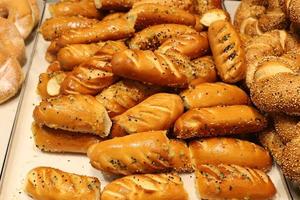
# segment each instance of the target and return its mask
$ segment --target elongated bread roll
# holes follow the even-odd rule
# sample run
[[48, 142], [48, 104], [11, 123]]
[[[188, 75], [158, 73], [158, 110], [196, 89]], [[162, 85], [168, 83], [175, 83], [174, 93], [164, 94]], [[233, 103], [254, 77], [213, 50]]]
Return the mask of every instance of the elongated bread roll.
[[134, 175], [121, 178], [116, 180], [105, 186], [105, 187], [101, 195], [101, 200], [124, 200], [122, 199], [131, 200], [171, 200], [188, 200], [188, 195], [183, 186], [183, 182], [179, 176], [175, 174], [156, 174], [158, 175], [150, 174], [146, 174], [144, 175]]
[[260, 114], [257, 110], [252, 107], [244, 105], [233, 105], [235, 106], [214, 107], [208, 108], [192, 109], [187, 112], [180, 117], [176, 122], [174, 128], [174, 132], [177, 138], [207, 137], [208, 136], [225, 135], [258, 132], [265, 128], [267, 124], [266, 118]]
[[111, 125], [112, 124], [105, 109], [100, 102], [97, 101], [94, 97], [85, 95], [69, 95], [67, 96], [61, 96], [44, 100], [37, 106], [35, 108], [33, 114], [35, 121], [38, 125], [45, 125], [51, 128], [57, 129], [61, 129], [75, 132], [88, 133], [98, 135], [101, 137], [106, 137], [109, 133]]
[[148, 97], [161, 90], [161, 88], [153, 86], [149, 86], [136, 81], [128, 80], [122, 80], [104, 89], [98, 96], [97, 94], [96, 98], [106, 109], [107, 110], [110, 117], [113, 117], [121, 114], [130, 108], [134, 107]]
[[244, 50], [243, 50], [241, 41], [238, 34], [233, 27], [229, 21], [220, 20], [211, 24], [208, 31], [209, 42], [211, 48], [218, 72], [221, 78], [224, 82], [233, 83], [237, 82], [245, 78], [246, 68], [246, 63]]
[[236, 86], [219, 82], [217, 83], [205, 83], [199, 84], [184, 91], [180, 95], [184, 102], [185, 107], [189, 109], [196, 108], [201, 108], [217, 106], [228, 105], [247, 105], [250, 101], [248, 96], [243, 90]]
[[169, 146], [170, 154], [170, 165], [174, 171], [178, 172], [179, 173], [193, 172], [194, 171], [193, 167], [192, 158], [189, 148], [185, 142], [180, 140], [176, 140], [172, 139], [171, 141], [170, 139], [170, 148]]
[[88, 147], [92, 145], [101, 141], [101, 139], [95, 135], [91, 135], [66, 131], [63, 130], [53, 129], [44, 126], [42, 127], [39, 126], [35, 123], [33, 123], [32, 128], [33, 135], [36, 147], [40, 149], [41, 151], [50, 152], [57, 152], [80, 153], [86, 153], [88, 149]]
[[98, 9], [109, 10], [128, 10], [132, 7], [135, 2], [140, 1], [138, 0], [94, 0], [95, 4]]
[[222, 9], [214, 8], [216, 9], [210, 9], [206, 11], [202, 16], [201, 14], [200, 22], [203, 26], [208, 27], [214, 22], [219, 20], [223, 20], [230, 21], [230, 16], [228, 12]]
[[265, 171], [269, 170], [272, 166], [272, 161], [271, 157], [267, 151], [261, 147], [253, 143], [246, 141], [237, 139], [229, 138], [212, 138], [208, 139], [196, 140], [189, 143], [189, 146], [194, 164], [195, 169], [201, 168], [201, 164], [211, 164], [215, 165], [222, 164], [233, 164], [245, 167], [253, 168], [258, 169]]
[[37, 200], [41, 199], [62, 200], [68, 200], [72, 199], [77, 200], [87, 199], [92, 200], [100, 200], [100, 183], [98, 178], [79, 175], [61, 171], [61, 170], [48, 167], [38, 167], [31, 170], [27, 175], [25, 183], [25, 191], [28, 195]]
[[113, 118], [113, 125], [111, 133], [112, 137], [120, 136], [141, 132], [161, 130], [166, 130], [170, 128], [178, 117], [182, 114], [184, 109], [183, 104], [181, 99], [178, 95], [165, 93], [159, 93], [151, 96], [146, 99], [139, 104], [120, 115]]
[[123, 12], [114, 12], [112, 13], [111, 13], [105, 16], [102, 20], [102, 21], [105, 20], [111, 20], [123, 17], [127, 14]]
[[196, 183], [199, 194], [201, 198], [210, 200], [221, 199], [248, 199], [259, 200], [270, 199], [276, 194], [276, 190], [274, 185], [268, 175], [262, 171], [254, 169], [249, 168], [245, 168], [235, 165], [224, 165], [222, 164], [217, 166], [211, 165], [202, 165], [199, 170], [196, 174]]
[[170, 169], [169, 158], [169, 140], [166, 135], [166, 131], [156, 131], [152, 132], [147, 132], [130, 135], [123, 137], [115, 138], [92, 145], [88, 150], [87, 154], [91, 161], [92, 166], [105, 172], [110, 172], [110, 173], [127, 175], [131, 174], [142, 173], [156, 173], [161, 171], [165, 171]]

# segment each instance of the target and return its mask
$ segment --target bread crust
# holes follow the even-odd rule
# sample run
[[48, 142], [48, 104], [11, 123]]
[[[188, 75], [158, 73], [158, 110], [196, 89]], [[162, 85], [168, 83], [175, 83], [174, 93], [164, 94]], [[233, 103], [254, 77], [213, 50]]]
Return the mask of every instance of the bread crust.
[[170, 142], [169, 150], [170, 158], [170, 165], [174, 171], [175, 171], [178, 173], [182, 173], [193, 172], [194, 170], [193, 166], [191, 153], [189, 148], [185, 142], [181, 140], [171, 139]]

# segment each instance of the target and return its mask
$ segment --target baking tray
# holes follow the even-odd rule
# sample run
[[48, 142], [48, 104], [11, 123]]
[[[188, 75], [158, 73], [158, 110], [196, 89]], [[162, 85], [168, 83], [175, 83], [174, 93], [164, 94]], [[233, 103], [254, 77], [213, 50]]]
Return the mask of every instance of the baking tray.
[[[23, 191], [23, 186], [26, 175], [32, 168], [39, 166], [48, 166], [58, 168], [65, 171], [80, 174], [98, 177], [101, 182], [101, 188], [103, 188], [112, 178], [95, 169], [89, 164], [89, 159], [84, 155], [66, 154], [44, 153], [35, 147], [31, 130], [31, 125], [33, 121], [32, 114], [35, 105], [39, 104], [40, 99], [36, 93], [35, 89], [37, 85], [39, 74], [46, 71], [48, 64], [44, 59], [46, 50], [50, 42], [45, 42], [40, 34], [37, 38], [37, 45], [34, 54], [32, 65], [27, 78], [25, 88], [24, 97], [19, 107], [18, 114], [13, 130], [12, 139], [10, 143], [8, 152], [3, 172], [3, 177], [0, 184], [0, 200], [31, 200]], [[286, 200], [293, 199], [290, 194], [287, 184], [279, 168], [275, 164], [269, 174], [277, 189], [277, 193], [273, 200]], [[194, 178], [195, 180], [194, 174], [185, 174], [181, 176], [184, 182], [184, 185], [189, 195], [189, 200], [198, 200], [198, 199], [195, 189]], [[231, 14], [233, 13], [239, 2], [231, 2], [229, 1], [224, 3]], [[43, 21], [50, 16], [47, 3], [43, 17]]]
[[[24, 88], [25, 82], [20, 92], [20, 93], [13, 98], [3, 104], [0, 105], [0, 171], [1, 171], [4, 161], [7, 149], [15, 118], [19, 103], [21, 103], [21, 100], [24, 92]], [[36, 39], [37, 33], [38, 28], [35, 28], [30, 35], [26, 40], [26, 62], [24, 66], [22, 68], [24, 75], [26, 75], [28, 71], [32, 61], [34, 49], [36, 44]], [[45, 3], [43, 0], [37, 0], [41, 14], [40, 20], [42, 17], [42, 13], [44, 9]]]

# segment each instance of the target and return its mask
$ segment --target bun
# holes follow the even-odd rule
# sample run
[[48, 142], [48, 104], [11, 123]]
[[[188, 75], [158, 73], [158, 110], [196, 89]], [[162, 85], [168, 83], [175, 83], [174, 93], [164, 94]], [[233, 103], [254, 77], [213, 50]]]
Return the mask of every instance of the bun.
[[272, 182], [268, 176], [263, 172], [259, 170], [249, 168], [245, 168], [235, 165], [220, 165], [216, 166], [210, 165], [202, 165], [199, 170], [196, 174], [196, 180], [197, 188], [201, 198], [212, 200], [213, 199], [255, 199], [259, 200], [272, 198], [275, 194], [276, 190]]
[[[105, 16], [102, 20], [102, 21], [107, 20], [112, 20], [123, 17], [127, 14], [126, 13], [120, 12], [114, 12], [112, 13], [111, 13]], [[96, 2], [97, 0], [94, 1]]]
[[33, 114], [35, 121], [38, 125], [45, 125], [51, 128], [84, 133], [89, 133], [97, 135], [101, 137], [106, 137], [109, 133], [111, 125], [111, 122], [105, 109], [95, 98], [90, 96], [84, 95], [70, 95], [66, 96], [61, 96], [44, 100], [37, 106], [35, 108]]
[[170, 199], [175, 200], [188, 200], [188, 195], [185, 190], [181, 179], [178, 175], [172, 174], [156, 174], [158, 175], [150, 174], [145, 175], [136, 175], [124, 177], [116, 180], [107, 185], [104, 189], [101, 196], [101, 200], [118, 200], [122, 199], [133, 200], [148, 200], [152, 199], [161, 200], [166, 200]]
[[179, 173], [183, 173], [192, 172], [194, 171], [192, 161], [191, 153], [189, 148], [185, 142], [180, 140], [176, 140], [172, 139], [173, 140], [170, 140], [169, 148], [170, 158], [169, 163], [170, 161], [170, 166], [171, 166], [173, 170]]
[[27, 175], [25, 182], [25, 192], [30, 196], [35, 199], [71, 199], [87, 199], [96, 200], [100, 199], [100, 183], [98, 179], [94, 177], [85, 176], [64, 172], [60, 170], [48, 167], [38, 167], [31, 170]]
[[221, 20], [228, 21], [230, 21], [230, 17], [229, 13], [228, 13], [222, 9], [210, 9], [204, 13], [203, 14], [200, 19], [200, 22], [203, 26], [208, 27], [214, 22]]
[[248, 133], [258, 132], [264, 129], [267, 125], [267, 121], [265, 117], [260, 114], [252, 107], [244, 105], [235, 105], [233, 106], [217, 107], [194, 109], [190, 110], [177, 119], [174, 126], [174, 133], [177, 138], [185, 139], [195, 137], [202, 137], [215, 136], [235, 134]]

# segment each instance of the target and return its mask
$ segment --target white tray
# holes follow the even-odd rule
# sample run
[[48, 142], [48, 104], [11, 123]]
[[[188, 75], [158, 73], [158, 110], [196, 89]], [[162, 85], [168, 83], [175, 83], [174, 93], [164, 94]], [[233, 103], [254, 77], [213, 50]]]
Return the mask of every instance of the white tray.
[[[18, 106], [19, 103], [22, 98], [23, 90], [25, 89], [22, 89], [20, 93], [17, 96], [3, 104], [0, 105], [0, 172], [1, 170], [4, 162], [5, 156], [11, 133]], [[26, 41], [26, 57], [27, 59], [25, 64], [22, 69], [25, 75], [28, 71], [32, 61], [32, 55], [34, 50], [36, 39], [37, 32], [37, 28], [34, 30]], [[42, 17], [42, 13], [44, 9], [45, 4], [43, 0], [38, 0], [39, 6], [41, 13], [41, 19]]]
[[[102, 173], [91, 166], [88, 159], [85, 155], [64, 154], [44, 153], [35, 147], [31, 131], [31, 125], [33, 121], [32, 114], [35, 105], [36, 105], [41, 101], [35, 91], [38, 81], [39, 74], [45, 71], [48, 64], [44, 59], [46, 50], [49, 44], [43, 40], [42, 36], [38, 35], [38, 41], [31, 69], [28, 75], [24, 96], [15, 125], [13, 133], [13, 137], [5, 164], [3, 178], [0, 187], [0, 200], [27, 200], [31, 199], [23, 192], [23, 185], [27, 172], [33, 168], [39, 166], [49, 166], [70, 172], [98, 177], [100, 180], [102, 189], [108, 182], [107, 177], [104, 177]], [[269, 174], [277, 189], [277, 193], [273, 200], [287, 200], [292, 199], [289, 193], [285, 180], [277, 166], [274, 166]], [[197, 200], [194, 184], [194, 178], [193, 174], [182, 175], [182, 176], [186, 190], [189, 194], [190, 200]], [[227, 8], [229, 5], [231, 13], [239, 2], [227, 2]], [[50, 16], [47, 8], [43, 18], [44, 20]]]

